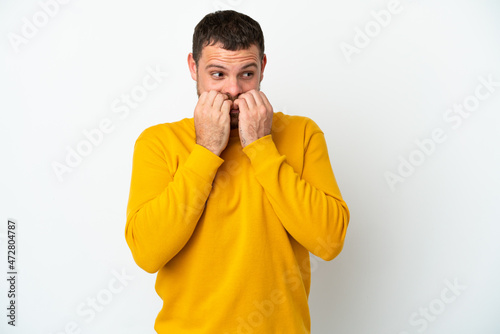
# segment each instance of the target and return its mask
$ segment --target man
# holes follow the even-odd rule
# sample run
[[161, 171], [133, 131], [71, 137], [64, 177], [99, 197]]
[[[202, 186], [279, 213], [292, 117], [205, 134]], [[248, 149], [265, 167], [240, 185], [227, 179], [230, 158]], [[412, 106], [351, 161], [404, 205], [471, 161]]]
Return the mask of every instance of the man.
[[342, 249], [349, 218], [349, 211], [340, 194], [330, 163], [323, 131], [309, 118], [276, 113], [260, 87], [267, 60], [264, 50], [264, 38], [259, 24], [248, 16], [232, 11], [220, 11], [208, 15], [196, 26], [193, 37], [193, 51], [187, 58], [192, 78], [197, 82], [198, 100], [193, 117], [173, 123], [156, 125], [145, 130], [135, 144], [130, 194], [127, 212], [126, 239], [137, 264], [149, 273], [157, 273], [156, 290], [163, 301], [163, 307], [156, 319], [155, 330], [159, 333], [191, 334], [276, 333], [296, 334], [310, 333], [308, 298], [310, 287], [309, 251], [326, 260], [332, 260]]

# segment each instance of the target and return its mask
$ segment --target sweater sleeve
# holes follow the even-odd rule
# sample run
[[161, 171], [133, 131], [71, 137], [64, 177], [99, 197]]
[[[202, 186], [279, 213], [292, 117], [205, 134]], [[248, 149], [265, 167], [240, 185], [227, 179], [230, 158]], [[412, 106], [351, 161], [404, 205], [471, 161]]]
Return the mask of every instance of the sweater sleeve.
[[326, 143], [323, 132], [314, 124], [317, 129], [310, 137], [304, 149], [304, 163], [301, 175], [300, 176], [286, 160], [286, 156], [280, 154], [270, 135], [258, 139], [244, 148], [245, 154], [249, 157], [257, 179], [263, 188], [276, 214], [289, 234], [298, 242], [315, 255], [328, 261], [336, 257], [342, 249], [350, 216], [348, 208], [341, 195], [330, 164]]
[[125, 233], [126, 240], [136, 262], [141, 268], [150, 273], [156, 272], [178, 253], [184, 246], [191, 236], [203, 212], [208, 197], [212, 188], [212, 183], [218, 168], [223, 163], [222, 159], [200, 145], [195, 145], [184, 164], [179, 166], [177, 170], [168, 170], [165, 158], [166, 153], [158, 138], [147, 136], [143, 133], [136, 142], [134, 149], [131, 183], [127, 213]]

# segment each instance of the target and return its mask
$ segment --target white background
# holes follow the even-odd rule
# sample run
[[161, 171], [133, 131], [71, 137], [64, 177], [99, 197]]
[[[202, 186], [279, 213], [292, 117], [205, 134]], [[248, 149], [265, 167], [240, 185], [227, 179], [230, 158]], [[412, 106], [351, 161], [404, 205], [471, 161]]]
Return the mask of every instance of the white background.
[[[44, 23], [40, 2], [3, 0], [0, 5], [0, 55], [3, 66], [0, 73], [0, 155], [0, 266], [2, 270], [0, 285], [1, 333], [153, 333], [153, 322], [162, 304], [154, 291], [155, 277], [136, 267], [124, 238], [125, 216], [130, 180], [133, 145], [140, 132], [152, 125], [191, 117], [196, 103], [195, 82], [190, 78], [186, 61], [195, 24], [206, 14], [218, 8], [233, 8], [257, 19], [264, 30], [268, 62], [262, 87], [276, 110], [314, 119], [326, 134], [332, 165], [343, 196], [352, 214], [344, 250], [332, 263], [313, 259], [313, 277], [310, 305], [313, 333], [369, 334], [412, 333], [494, 334], [500, 332], [499, 192], [500, 4], [496, 1], [402, 0], [386, 26], [378, 29], [372, 11], [387, 10], [389, 1], [249, 1], [245, 0], [195, 1], [69, 1]], [[8, 217], [18, 220], [18, 292], [17, 327], [7, 326], [6, 229]], [[64, 164], [69, 149], [74, 149], [86, 139], [83, 132], [95, 129], [103, 119], [109, 119], [113, 127], [82, 161], [59, 180], [52, 166], [56, 162]], [[112, 111], [112, 102], [141, 84], [149, 67], [169, 74], [126, 118]], [[447, 110], [471, 97], [481, 83], [478, 77], [489, 78], [498, 84], [460, 124], [444, 120]], [[341, 45], [354, 45], [357, 32], [371, 26], [371, 40], [349, 57], [341, 51]], [[387, 172], [397, 174], [402, 160], [411, 158], [419, 164], [391, 188], [385, 177]], [[33, 23], [34, 16], [39, 20], [38, 32], [16, 47], [12, 35], [22, 36], [24, 18]], [[427, 146], [428, 154], [420, 153], [416, 141], [430, 139], [434, 130], [441, 129], [445, 142]], [[106, 303], [93, 312], [89, 302], [98, 298]], [[121, 283], [115, 280], [116, 272], [129, 276]], [[453, 293], [447, 285], [459, 285]]]

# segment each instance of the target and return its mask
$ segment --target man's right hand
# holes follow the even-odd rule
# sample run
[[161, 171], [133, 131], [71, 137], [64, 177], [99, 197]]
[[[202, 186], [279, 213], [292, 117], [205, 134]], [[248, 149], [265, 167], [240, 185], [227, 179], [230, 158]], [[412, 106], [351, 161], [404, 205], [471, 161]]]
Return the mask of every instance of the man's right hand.
[[206, 148], [215, 154], [219, 156], [226, 147], [229, 139], [230, 131], [230, 110], [233, 103], [227, 95], [212, 90], [201, 94], [194, 112], [194, 123], [196, 134], [196, 143]]

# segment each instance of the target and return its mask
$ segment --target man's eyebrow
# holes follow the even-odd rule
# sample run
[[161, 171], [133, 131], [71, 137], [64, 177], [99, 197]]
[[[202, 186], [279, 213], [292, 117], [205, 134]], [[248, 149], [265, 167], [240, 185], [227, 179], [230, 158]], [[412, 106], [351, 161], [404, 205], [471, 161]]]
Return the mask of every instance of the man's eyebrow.
[[253, 67], [258, 68], [258, 67], [257, 63], [250, 63], [242, 67], [242, 71], [244, 69], [249, 69], [247, 68]]
[[210, 69], [213, 68], [226, 70], [226, 67], [222, 66], [223, 65], [213, 64], [209, 64], [211, 65], [207, 65], [206, 68], [206, 69]]
[[[210, 64], [206, 66], [206, 70], [214, 68], [217, 69], [227, 70], [228, 69], [224, 66], [219, 64]], [[258, 68], [258, 67], [257, 63], [250, 63], [245, 65], [240, 69], [242, 70], [249, 69], [247, 68], [253, 67]]]

